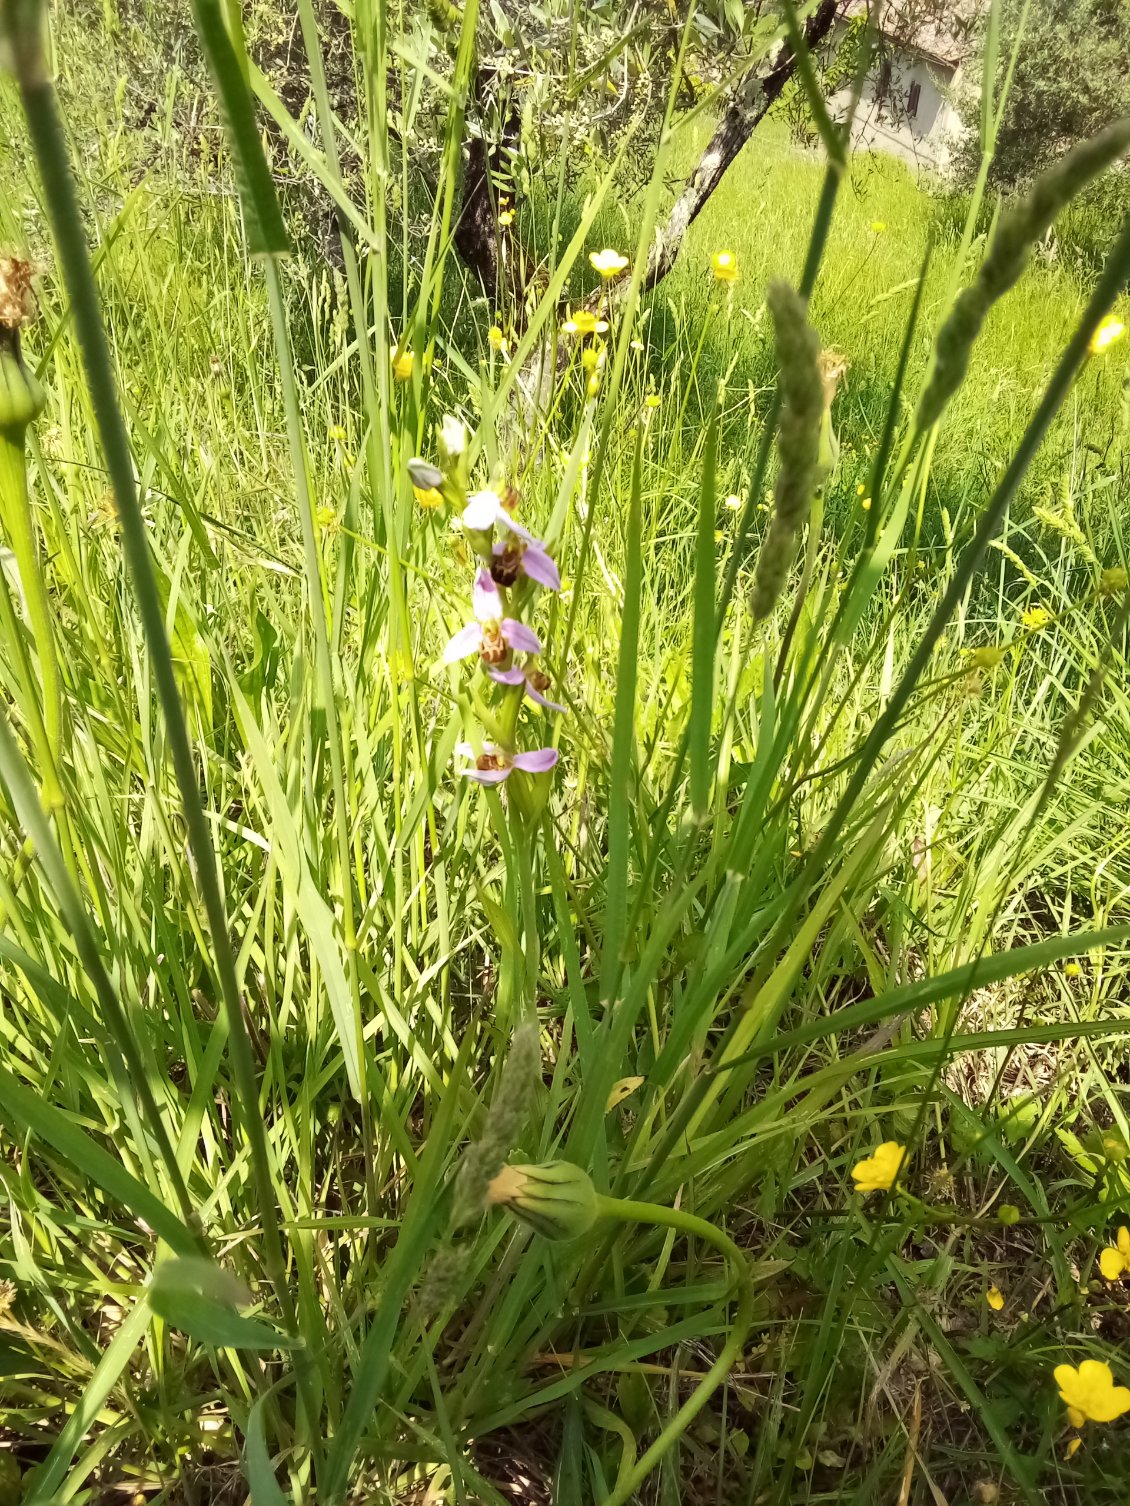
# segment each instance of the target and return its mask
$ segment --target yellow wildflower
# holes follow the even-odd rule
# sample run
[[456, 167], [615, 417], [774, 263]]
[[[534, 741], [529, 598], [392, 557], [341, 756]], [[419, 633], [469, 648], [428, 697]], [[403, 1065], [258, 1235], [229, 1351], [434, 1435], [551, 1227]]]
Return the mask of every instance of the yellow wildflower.
[[1082, 974], [1082, 968], [1080, 964], [1076, 962], [1068, 962], [1064, 968], [1065, 977], [1074, 978], [1079, 978]]
[[344, 442], [347, 437], [346, 429], [340, 425], [332, 425], [329, 429], [328, 433], [331, 441], [340, 442]]
[[1064, 1458], [1069, 1461], [1082, 1446], [1082, 1439], [1079, 1437], [1074, 1437], [1068, 1441], [1064, 1453]]
[[394, 352], [392, 369], [394, 378], [399, 382], [406, 382], [411, 379], [414, 367], [414, 356], [411, 350], [404, 349]]
[[992, 646], [984, 646], [968, 651], [968, 663], [971, 668], [982, 669], [994, 668], [1002, 662], [1006, 656], [1008, 651], [1006, 647]]
[[590, 311], [585, 309], [579, 309], [563, 322], [562, 328], [565, 333], [581, 336], [586, 336], [598, 333], [602, 333], [608, 329], [608, 322]]
[[501, 352], [506, 352], [507, 348], [507, 341], [503, 331], [498, 325], [492, 325], [488, 332], [488, 343], [492, 349]]
[[500, 226], [507, 227], [512, 225], [515, 217], [515, 213], [513, 209], [505, 209], [498, 214], [498, 221]]
[[865, 1194], [889, 1189], [893, 1184], [906, 1157], [906, 1148], [893, 1140], [879, 1145], [873, 1155], [858, 1162], [852, 1169], [851, 1174], [857, 1185], [857, 1190]]
[[589, 259], [590, 263], [603, 279], [613, 278], [625, 270], [629, 264], [629, 259], [612, 249], [606, 248], [596, 252], [590, 253]]
[[862, 497], [866, 491], [866, 485], [862, 482], [857, 484], [857, 496]]
[[737, 493], [732, 493], [725, 498], [724, 506], [731, 511], [740, 511], [743, 505], [743, 500]]
[[1022, 624], [1029, 632], [1038, 632], [1047, 626], [1052, 620], [1052, 615], [1049, 610], [1041, 606], [1029, 606], [1022, 614]]
[[321, 505], [316, 509], [315, 518], [318, 528], [324, 532], [335, 531], [337, 526], [337, 517], [335, 509], [328, 505]]
[[602, 353], [594, 346], [587, 346], [582, 354], [582, 366], [585, 372], [590, 374], [595, 371], [602, 361]]
[[423, 508], [434, 509], [443, 505], [443, 498], [439, 490], [433, 487], [423, 488], [414, 486], [413, 491], [417, 501]]
[[1074, 1427], [1080, 1427], [1087, 1421], [1109, 1423], [1130, 1410], [1130, 1389], [1115, 1385], [1111, 1368], [1104, 1362], [1089, 1359], [1083, 1361], [1078, 1368], [1065, 1364], [1055, 1367], [1054, 1376], [1061, 1398], [1066, 1405], [1069, 1420]]
[[723, 249], [713, 253], [711, 260], [711, 269], [714, 277], [717, 281], [725, 283], [733, 283], [737, 281], [739, 274], [737, 259], [735, 253], [729, 250]]
[[884, 233], [887, 227], [886, 222], [879, 220], [875, 220], [870, 223], [870, 228], [873, 233], [878, 235]]
[[1100, 1269], [1105, 1279], [1110, 1283], [1117, 1280], [1130, 1269], [1130, 1228], [1123, 1226], [1118, 1229], [1115, 1245], [1106, 1247], [1100, 1254]]
[[1126, 333], [1126, 325], [1113, 314], [1108, 314], [1102, 320], [1096, 329], [1089, 344], [1089, 348], [1092, 354], [1100, 354], [1104, 352]]
[[989, 1289], [986, 1294], [986, 1300], [990, 1308], [994, 1311], [999, 1312], [1005, 1307], [1005, 1299], [1003, 1294], [997, 1286], [993, 1285]]
[[650, 409], [656, 409], [660, 406], [661, 400], [660, 396], [655, 393], [648, 393], [645, 398], [645, 406]]
[[872, 504], [872, 500], [870, 496], [866, 496], [861, 499], [860, 506], [863, 511], [870, 511]]

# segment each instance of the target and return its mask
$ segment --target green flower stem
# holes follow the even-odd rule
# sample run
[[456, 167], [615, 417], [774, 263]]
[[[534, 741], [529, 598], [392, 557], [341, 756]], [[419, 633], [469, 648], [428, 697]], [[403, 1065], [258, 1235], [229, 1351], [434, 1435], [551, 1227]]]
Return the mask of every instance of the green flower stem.
[[58, 770], [62, 751], [64, 732], [62, 682], [55, 645], [52, 618], [33, 524], [27, 478], [23, 428], [0, 428], [0, 515], [15, 557], [38, 661], [42, 698], [40, 727], [33, 726], [37, 753], [42, 763], [40, 774], [44, 804], [51, 813], [61, 810], [65, 802]]
[[536, 839], [536, 827], [532, 828], [515, 805], [511, 813], [512, 848], [518, 872], [523, 937], [524, 981], [523, 994], [520, 1004], [520, 1019], [536, 1019], [537, 978], [540, 964], [540, 944], [536, 916], [536, 892], [534, 880], [532, 846]]
[[730, 1331], [714, 1363], [679, 1410], [663, 1429], [653, 1444], [629, 1470], [623, 1471], [601, 1506], [625, 1506], [644, 1479], [685, 1432], [736, 1363], [752, 1324], [754, 1296], [752, 1273], [745, 1255], [731, 1239], [707, 1221], [685, 1211], [656, 1204], [598, 1195], [598, 1206], [600, 1215], [617, 1221], [668, 1227], [711, 1245], [721, 1254], [733, 1272], [737, 1305]]

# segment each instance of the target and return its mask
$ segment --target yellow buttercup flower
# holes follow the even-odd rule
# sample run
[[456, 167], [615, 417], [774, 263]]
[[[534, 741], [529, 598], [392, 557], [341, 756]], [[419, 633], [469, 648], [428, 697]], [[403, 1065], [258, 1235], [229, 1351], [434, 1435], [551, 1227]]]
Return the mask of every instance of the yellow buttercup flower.
[[1082, 1446], [1082, 1438], [1076, 1437], [1069, 1440], [1064, 1451], [1064, 1459], [1069, 1461]]
[[1070, 978], [1077, 978], [1082, 976], [1082, 968], [1080, 964], [1076, 962], [1068, 962], [1064, 968], [1064, 975]]
[[906, 1148], [893, 1140], [879, 1145], [872, 1156], [862, 1160], [853, 1167], [851, 1174], [857, 1185], [857, 1190], [863, 1193], [888, 1190], [893, 1184], [906, 1157]]
[[511, 209], [505, 209], [500, 212], [498, 217], [499, 226], [508, 227], [512, 225], [515, 217], [515, 212]]
[[439, 490], [433, 487], [424, 488], [413, 486], [414, 497], [422, 507], [429, 509], [437, 508], [443, 505], [443, 497]]
[[1081, 1427], [1085, 1422], [1110, 1423], [1130, 1410], [1130, 1389], [1115, 1385], [1111, 1368], [1104, 1362], [1089, 1359], [1082, 1362], [1078, 1368], [1065, 1364], [1055, 1367], [1054, 1376], [1061, 1398], [1066, 1405], [1069, 1420], [1074, 1427]]
[[738, 279], [739, 273], [736, 255], [732, 251], [724, 249], [713, 253], [711, 259], [711, 269], [714, 277], [718, 282], [733, 283]]
[[587, 309], [579, 309], [564, 321], [562, 328], [564, 332], [582, 337], [598, 333], [602, 333], [608, 329], [608, 322]]
[[1130, 1229], [1123, 1225], [1117, 1232], [1115, 1245], [1106, 1247], [1100, 1254], [1100, 1269], [1107, 1282], [1114, 1282], [1130, 1270]]
[[1126, 325], [1113, 314], [1107, 314], [1096, 329], [1090, 341], [1089, 348], [1092, 354], [1100, 354], [1104, 352], [1126, 333]]
[[645, 406], [650, 409], [657, 409], [661, 403], [661, 397], [655, 393], [646, 394], [645, 401]]
[[607, 248], [589, 254], [589, 262], [604, 280], [617, 276], [626, 269], [629, 264], [629, 259], [612, 249]]
[[498, 325], [493, 325], [488, 331], [488, 342], [491, 348], [500, 352], [505, 352], [507, 348], [507, 341], [503, 331]]
[[988, 669], [996, 667], [1004, 660], [1008, 651], [1006, 647], [984, 646], [969, 651], [968, 660], [970, 667], [980, 669]]
[[1031, 632], [1037, 632], [1046, 627], [1052, 620], [1052, 613], [1047, 609], [1041, 606], [1032, 606], [1025, 609], [1021, 619], [1024, 627]]
[[990, 1287], [986, 1294], [986, 1300], [991, 1310], [999, 1312], [1005, 1307], [1005, 1299], [1003, 1294], [998, 1287], [994, 1286]]
[[887, 229], [886, 222], [879, 220], [871, 221], [870, 227], [871, 231], [876, 234], [882, 234]]
[[400, 382], [406, 382], [411, 379], [414, 368], [414, 356], [411, 350], [404, 349], [394, 352], [392, 369], [394, 378]]

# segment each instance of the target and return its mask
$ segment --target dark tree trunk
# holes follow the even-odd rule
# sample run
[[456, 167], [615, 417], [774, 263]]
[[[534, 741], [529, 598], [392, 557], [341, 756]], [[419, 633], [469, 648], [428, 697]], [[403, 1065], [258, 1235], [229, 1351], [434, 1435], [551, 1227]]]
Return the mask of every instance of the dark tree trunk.
[[[496, 308], [512, 302], [516, 311], [521, 308], [526, 276], [525, 258], [516, 236], [498, 221], [500, 182], [508, 181], [506, 164], [520, 140], [520, 116], [517, 108], [510, 108], [498, 140], [488, 146], [481, 133], [469, 138], [459, 216], [454, 233], [454, 245], [466, 265], [474, 272]], [[477, 69], [470, 96], [478, 108], [481, 129], [488, 78]]]

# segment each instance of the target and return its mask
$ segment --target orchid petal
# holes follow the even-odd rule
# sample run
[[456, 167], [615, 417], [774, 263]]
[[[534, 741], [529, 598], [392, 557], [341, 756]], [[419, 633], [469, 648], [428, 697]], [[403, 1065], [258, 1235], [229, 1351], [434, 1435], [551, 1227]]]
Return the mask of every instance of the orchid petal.
[[554, 767], [558, 760], [558, 751], [553, 748], [542, 748], [526, 752], [515, 753], [512, 757], [513, 767], [518, 768], [530, 773], [544, 772]]
[[511, 765], [500, 768], [493, 768], [481, 770], [473, 766], [460, 772], [463, 776], [484, 785], [491, 785], [503, 782], [509, 775], [511, 771]]
[[502, 618], [503, 610], [502, 598], [489, 572], [483, 568], [477, 575], [473, 590], [473, 608], [476, 619], [481, 623], [498, 621]]
[[468, 741], [460, 741], [455, 745], [454, 752], [456, 756], [473, 761], [477, 758], [476, 750]]
[[502, 633], [510, 648], [524, 652], [536, 654], [542, 652], [542, 645], [534, 632], [527, 626], [513, 619], [505, 618], [502, 622]]
[[514, 519], [500, 506], [495, 522], [499, 524], [528, 543], [537, 543], [536, 537]]
[[472, 531], [489, 532], [502, 513], [501, 502], [496, 492], [488, 489], [474, 493], [469, 498], [462, 514], [464, 527]]
[[522, 558], [522, 569], [525, 575], [546, 589], [559, 591], [561, 583], [559, 570], [556, 563], [539, 542], [535, 541], [527, 545]]
[[567, 710], [566, 706], [552, 701], [545, 697], [531, 682], [526, 681], [526, 694], [537, 704], [549, 710], [565, 714]]
[[482, 640], [481, 626], [477, 621], [466, 625], [453, 635], [444, 650], [442, 660], [443, 664], [451, 664], [476, 652], [480, 648]]
[[515, 666], [505, 670], [489, 668], [488, 672], [491, 678], [497, 682], [511, 686], [525, 683], [525, 672], [520, 668]]

